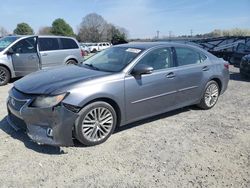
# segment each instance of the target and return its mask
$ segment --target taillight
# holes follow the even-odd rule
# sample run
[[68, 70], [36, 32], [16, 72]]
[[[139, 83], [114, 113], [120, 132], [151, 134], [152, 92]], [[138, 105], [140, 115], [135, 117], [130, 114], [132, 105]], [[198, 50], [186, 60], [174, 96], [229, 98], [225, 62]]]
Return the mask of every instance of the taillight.
[[229, 69], [229, 64], [227, 63], [223, 65], [225, 66], [224, 67], [227, 69]]
[[81, 49], [81, 55], [83, 58], [85, 54], [84, 50]]

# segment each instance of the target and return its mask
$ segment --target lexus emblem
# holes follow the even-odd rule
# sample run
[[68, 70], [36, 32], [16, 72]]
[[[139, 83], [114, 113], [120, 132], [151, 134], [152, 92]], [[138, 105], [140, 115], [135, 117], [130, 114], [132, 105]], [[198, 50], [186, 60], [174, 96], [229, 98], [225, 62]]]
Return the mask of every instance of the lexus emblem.
[[13, 107], [14, 105], [15, 107], [15, 101], [12, 97], [10, 101]]

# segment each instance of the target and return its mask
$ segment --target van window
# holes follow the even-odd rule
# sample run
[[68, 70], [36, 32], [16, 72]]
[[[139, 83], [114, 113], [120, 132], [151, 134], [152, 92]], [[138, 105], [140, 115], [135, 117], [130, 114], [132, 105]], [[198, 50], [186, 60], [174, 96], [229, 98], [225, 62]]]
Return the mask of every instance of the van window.
[[12, 48], [15, 54], [16, 53], [36, 53], [37, 49], [36, 51], [36, 37], [31, 37], [29, 38], [28, 38], [21, 40], [18, 42], [13, 46], [12, 47]]
[[77, 44], [73, 39], [67, 38], [60, 38], [62, 46], [62, 49], [78, 49], [79, 48]]
[[59, 45], [58, 40], [57, 38], [40, 38], [38, 39], [39, 45], [39, 50], [42, 51], [58, 50], [59, 49]]
[[18, 39], [21, 37], [9, 36], [8, 37], [0, 38], [0, 53], [2, 51]]

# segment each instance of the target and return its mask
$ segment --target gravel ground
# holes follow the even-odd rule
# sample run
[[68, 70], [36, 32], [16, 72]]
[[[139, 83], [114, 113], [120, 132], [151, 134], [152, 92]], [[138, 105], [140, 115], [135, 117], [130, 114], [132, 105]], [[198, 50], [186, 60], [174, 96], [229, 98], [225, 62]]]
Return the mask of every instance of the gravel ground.
[[0, 88], [0, 187], [108, 187], [236, 187], [250, 187], [250, 82], [246, 80], [241, 80], [237, 69], [231, 68], [231, 78], [228, 89], [220, 98], [217, 104], [213, 109], [206, 111], [193, 107], [188, 107], [168, 113], [133, 124], [120, 129], [103, 144], [93, 147], [83, 147], [77, 143], [75, 147], [65, 147], [59, 148], [47, 146], [40, 146], [34, 143], [22, 132], [15, 132], [6, 121], [6, 109], [5, 104], [8, 89], [13, 85], [11, 84]]

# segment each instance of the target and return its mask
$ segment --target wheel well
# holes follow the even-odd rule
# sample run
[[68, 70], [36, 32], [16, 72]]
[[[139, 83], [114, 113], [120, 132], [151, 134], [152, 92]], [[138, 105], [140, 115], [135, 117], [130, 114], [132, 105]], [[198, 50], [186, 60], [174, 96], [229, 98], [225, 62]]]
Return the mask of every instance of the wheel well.
[[10, 75], [10, 78], [12, 78], [12, 75], [10, 70], [8, 66], [1, 64], [0, 65], [1, 66], [5, 68], [9, 71]]
[[120, 125], [121, 121], [121, 111], [117, 103], [113, 100], [109, 98], [98, 98], [96, 99], [95, 99], [87, 103], [85, 106], [91, 103], [99, 101], [105, 102], [109, 104], [113, 107], [117, 114], [116, 113], [117, 117], [117, 127]]
[[222, 87], [222, 83], [220, 79], [216, 78], [211, 79], [216, 82], [217, 82], [217, 83], [219, 87], [219, 92], [221, 92]]

